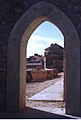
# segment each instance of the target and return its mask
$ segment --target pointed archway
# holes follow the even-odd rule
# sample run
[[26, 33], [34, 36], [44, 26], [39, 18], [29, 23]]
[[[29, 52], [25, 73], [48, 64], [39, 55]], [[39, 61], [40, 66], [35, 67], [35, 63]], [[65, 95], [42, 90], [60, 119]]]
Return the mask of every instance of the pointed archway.
[[[24, 13], [23, 14], [17, 22], [14, 27], [10, 35], [8, 43], [7, 58], [7, 110], [12, 111], [18, 111], [25, 108], [25, 96], [26, 72], [26, 64], [26, 45], [30, 36], [35, 29], [43, 22], [45, 21], [49, 21], [56, 25], [61, 31], [63, 33], [65, 42], [66, 52], [66, 113], [71, 114], [78, 114], [80, 110], [79, 102], [80, 102], [80, 60], [80, 43], [77, 32], [76, 31], [71, 21], [70, 20], [63, 12], [53, 5], [47, 2], [42, 1], [35, 4]], [[77, 67], [77, 72], [76, 70]]]

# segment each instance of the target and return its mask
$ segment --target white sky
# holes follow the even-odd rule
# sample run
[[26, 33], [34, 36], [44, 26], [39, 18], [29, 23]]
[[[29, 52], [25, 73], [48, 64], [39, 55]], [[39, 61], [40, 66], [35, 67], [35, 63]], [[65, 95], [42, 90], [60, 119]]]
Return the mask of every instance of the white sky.
[[51, 45], [52, 43], [56, 43], [64, 47], [64, 37], [60, 30], [53, 24], [49, 22], [45, 21], [47, 22], [42, 23], [32, 34], [30, 37], [29, 42], [28, 40], [27, 51], [27, 55], [26, 56], [28, 57], [35, 54], [36, 53], [41, 54], [39, 55], [44, 55], [44, 50], [45, 52], [44, 48], [45, 49]]

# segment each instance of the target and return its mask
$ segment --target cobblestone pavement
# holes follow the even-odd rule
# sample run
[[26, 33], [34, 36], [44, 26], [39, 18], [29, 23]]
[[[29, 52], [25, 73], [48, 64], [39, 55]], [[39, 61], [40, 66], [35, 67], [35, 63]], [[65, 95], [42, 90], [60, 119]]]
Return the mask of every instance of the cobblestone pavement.
[[[56, 83], [58, 79], [53, 79], [51, 80], [47, 80], [43, 82], [30, 82], [26, 84], [26, 101], [26, 106], [33, 108], [40, 109], [40, 110], [44, 110], [52, 112], [56, 113], [55, 112], [55, 110], [58, 111], [57, 109], [61, 108], [60, 109], [60, 112], [59, 113], [63, 112], [64, 113], [65, 108], [64, 110], [65, 106], [65, 102], [61, 101], [49, 101], [45, 100], [47, 101], [43, 100], [38, 101], [40, 100], [28, 100], [27, 98], [29, 98], [34, 95], [47, 88], [52, 85]], [[63, 73], [61, 73], [60, 75], [59, 73], [59, 79], [61, 75], [62, 77], [63, 75]]]

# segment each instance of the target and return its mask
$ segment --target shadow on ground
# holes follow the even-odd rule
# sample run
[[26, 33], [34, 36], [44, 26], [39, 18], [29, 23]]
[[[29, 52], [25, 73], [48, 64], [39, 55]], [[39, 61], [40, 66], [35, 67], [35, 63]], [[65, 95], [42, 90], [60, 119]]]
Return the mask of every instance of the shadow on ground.
[[13, 112], [15, 113], [11, 112], [0, 113], [0, 119], [18, 119], [16, 118], [21, 119], [25, 119], [23, 118], [32, 119], [71, 119], [71, 118], [66, 116], [54, 114], [47, 112], [46, 112], [39, 110], [34, 109], [26, 107], [25, 110], [24, 110], [21, 112]]

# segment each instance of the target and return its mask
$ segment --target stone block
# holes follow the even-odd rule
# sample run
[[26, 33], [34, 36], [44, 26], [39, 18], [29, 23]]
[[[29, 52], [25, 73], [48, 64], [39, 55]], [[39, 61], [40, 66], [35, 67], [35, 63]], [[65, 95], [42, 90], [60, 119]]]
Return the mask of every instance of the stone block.
[[54, 70], [51, 69], [49, 70], [39, 70], [31, 71], [32, 79], [32, 81], [42, 81], [55, 78], [58, 76], [58, 72], [57, 69], [52, 69]]

